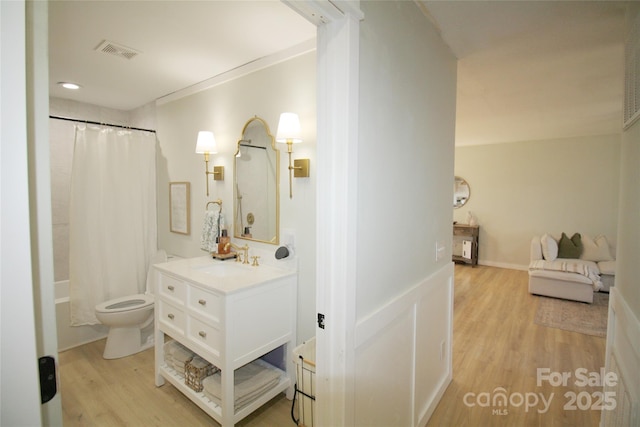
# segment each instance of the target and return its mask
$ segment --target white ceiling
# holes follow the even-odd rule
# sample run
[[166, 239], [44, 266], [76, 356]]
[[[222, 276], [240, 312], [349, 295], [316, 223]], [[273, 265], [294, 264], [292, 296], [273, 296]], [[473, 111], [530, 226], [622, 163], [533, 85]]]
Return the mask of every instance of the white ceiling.
[[[99, 1], [95, 0], [69, 1], [54, 0], [49, 3], [49, 61], [50, 95], [127, 111], [255, 60], [273, 54], [314, 38], [317, 28], [279, 0], [261, 1], [188, 1], [184, 0], [162, 1]], [[95, 50], [105, 39], [141, 52], [131, 60]], [[83, 86], [82, 90], [70, 93], [56, 84], [61, 81], [72, 81]]]
[[620, 133], [622, 124], [624, 12], [627, 3], [610, 1], [425, 1], [426, 6], [441, 30], [442, 35], [459, 59], [456, 134], [456, 145], [464, 145], [550, 139], [591, 135]]
[[[624, 2], [603, 1], [423, 1], [429, 13], [440, 29], [443, 37], [459, 59], [456, 141], [459, 145], [545, 139], [620, 132], [621, 125]], [[132, 109], [260, 58], [274, 54], [314, 38], [315, 27], [278, 0], [240, 1], [55, 1], [49, 3], [50, 95], [122, 110]], [[129, 60], [94, 50], [105, 39], [141, 52]], [[80, 84], [84, 89], [71, 93], [58, 87], [57, 82], [70, 80]]]

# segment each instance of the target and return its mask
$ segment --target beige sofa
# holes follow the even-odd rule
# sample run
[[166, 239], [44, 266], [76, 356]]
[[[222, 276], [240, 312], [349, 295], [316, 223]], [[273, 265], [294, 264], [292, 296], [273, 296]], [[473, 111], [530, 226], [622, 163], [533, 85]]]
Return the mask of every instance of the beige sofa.
[[531, 241], [531, 256], [529, 268], [529, 292], [533, 294], [591, 303], [593, 302], [593, 293], [599, 291], [608, 292], [615, 280], [615, 249], [604, 236], [599, 236], [593, 239], [586, 235], [582, 235], [583, 250], [579, 258], [557, 258], [558, 252], [557, 247], [559, 238], [546, 234], [542, 236], [534, 236]]

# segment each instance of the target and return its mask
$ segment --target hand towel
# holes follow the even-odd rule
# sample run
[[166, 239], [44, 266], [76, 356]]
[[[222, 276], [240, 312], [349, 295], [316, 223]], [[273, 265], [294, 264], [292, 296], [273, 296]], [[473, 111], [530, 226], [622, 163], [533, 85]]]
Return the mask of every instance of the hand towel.
[[204, 222], [201, 237], [201, 249], [210, 253], [216, 252], [217, 248], [216, 242], [216, 238], [218, 235], [218, 225], [220, 217], [219, 212], [215, 211], [207, 210], [205, 214]]
[[220, 235], [220, 231], [224, 226], [224, 215], [220, 212], [207, 210], [204, 215], [204, 223], [202, 226], [202, 233], [200, 236], [200, 248], [204, 251], [211, 253], [216, 252], [218, 249], [216, 238]]

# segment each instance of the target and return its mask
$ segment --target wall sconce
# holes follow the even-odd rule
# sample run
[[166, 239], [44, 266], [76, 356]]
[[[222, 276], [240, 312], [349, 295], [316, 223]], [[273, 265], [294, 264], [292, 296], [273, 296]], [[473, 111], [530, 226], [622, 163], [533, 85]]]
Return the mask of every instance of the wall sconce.
[[224, 180], [224, 166], [214, 166], [214, 171], [209, 171], [208, 166], [209, 158], [209, 154], [213, 154], [217, 153], [217, 147], [214, 135], [212, 131], [199, 131], [197, 141], [195, 152], [199, 154], [204, 154], [206, 183], [206, 195], [209, 196], [208, 175], [213, 175], [215, 181], [219, 181]]
[[276, 136], [276, 141], [280, 143], [286, 143], [288, 148], [289, 166], [288, 165], [289, 172], [290, 198], [292, 198], [292, 172], [294, 177], [309, 177], [309, 159], [295, 159], [293, 166], [291, 157], [292, 153], [292, 147], [293, 143], [298, 143], [302, 142], [300, 125], [298, 115], [294, 113], [281, 113]]

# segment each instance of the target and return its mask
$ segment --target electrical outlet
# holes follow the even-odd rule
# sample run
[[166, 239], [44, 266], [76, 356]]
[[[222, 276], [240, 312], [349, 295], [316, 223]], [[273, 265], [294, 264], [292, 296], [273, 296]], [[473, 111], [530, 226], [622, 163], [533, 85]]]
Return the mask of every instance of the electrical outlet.
[[296, 247], [295, 246], [295, 233], [293, 229], [284, 229], [282, 232], [282, 239], [281, 243], [292, 248]]

